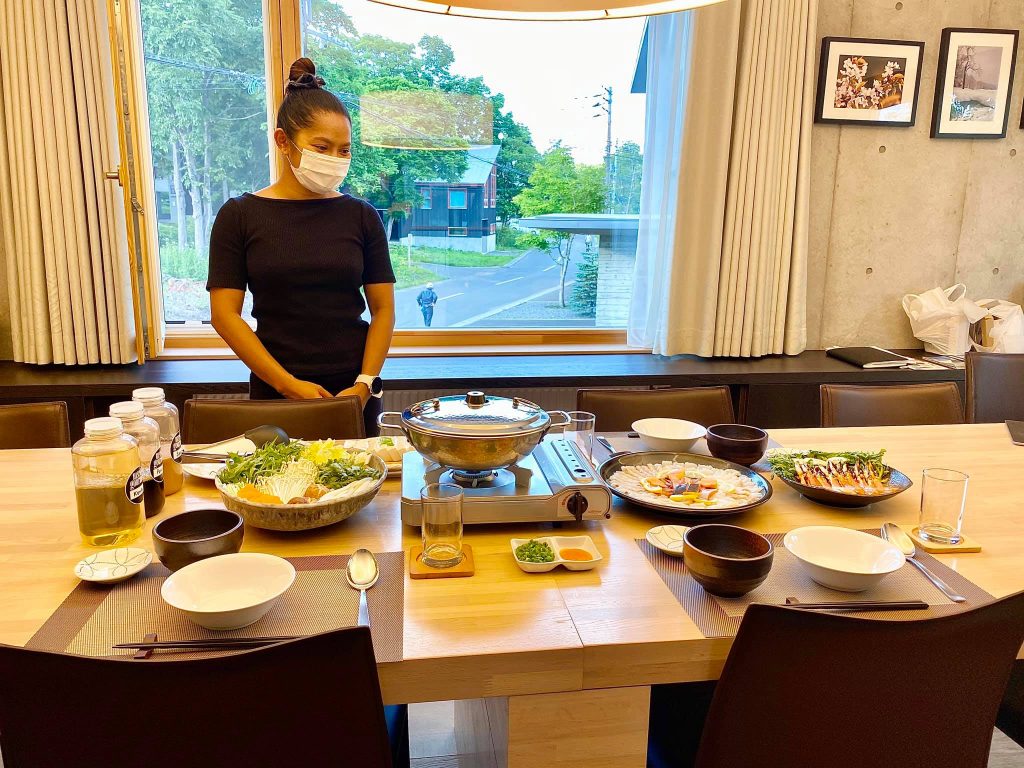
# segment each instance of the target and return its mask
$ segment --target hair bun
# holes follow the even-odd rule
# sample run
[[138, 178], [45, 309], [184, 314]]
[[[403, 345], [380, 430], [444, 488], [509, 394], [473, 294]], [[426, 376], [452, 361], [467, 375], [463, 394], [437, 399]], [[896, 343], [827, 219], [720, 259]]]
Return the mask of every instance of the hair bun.
[[320, 88], [325, 85], [325, 80], [316, 74], [316, 67], [312, 60], [306, 57], [301, 57], [292, 64], [289, 71], [289, 80], [286, 86], [286, 91], [313, 89]]

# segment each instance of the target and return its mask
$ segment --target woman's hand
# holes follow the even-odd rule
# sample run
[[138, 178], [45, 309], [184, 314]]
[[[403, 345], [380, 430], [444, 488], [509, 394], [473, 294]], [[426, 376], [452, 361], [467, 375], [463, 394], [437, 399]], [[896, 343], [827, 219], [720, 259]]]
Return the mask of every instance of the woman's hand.
[[278, 391], [286, 398], [291, 399], [308, 399], [331, 398], [332, 396], [328, 391], [321, 386], [312, 382], [301, 380], [293, 377], [283, 385]]
[[365, 407], [370, 397], [370, 390], [364, 383], [358, 383], [337, 393], [337, 397], [350, 396], [355, 396], [359, 397], [362, 406]]

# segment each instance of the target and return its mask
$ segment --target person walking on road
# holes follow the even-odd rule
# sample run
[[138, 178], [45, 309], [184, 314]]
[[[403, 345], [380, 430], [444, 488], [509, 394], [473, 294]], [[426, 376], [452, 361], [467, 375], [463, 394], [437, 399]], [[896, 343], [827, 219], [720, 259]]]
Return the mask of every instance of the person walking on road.
[[433, 283], [428, 282], [424, 290], [419, 293], [416, 300], [422, 312], [425, 326], [430, 328], [432, 321], [434, 307], [438, 300], [438, 296], [433, 289]]

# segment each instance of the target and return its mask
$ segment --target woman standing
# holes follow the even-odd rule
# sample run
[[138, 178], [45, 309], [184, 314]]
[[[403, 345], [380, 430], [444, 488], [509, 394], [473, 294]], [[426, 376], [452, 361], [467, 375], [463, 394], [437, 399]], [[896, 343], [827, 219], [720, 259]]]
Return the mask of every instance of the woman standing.
[[[368, 436], [377, 433], [375, 418], [380, 411], [381, 381], [379, 376], [390, 345], [394, 326], [394, 277], [384, 227], [376, 210], [367, 202], [337, 191], [348, 173], [352, 149], [352, 121], [344, 104], [326, 89], [311, 60], [302, 57], [292, 65], [273, 136], [278, 151], [288, 160], [281, 177], [267, 188], [230, 199], [221, 208], [212, 227], [208, 284], [213, 326], [250, 370], [250, 396], [254, 399], [301, 399], [356, 395], [362, 400]], [[246, 287], [252, 292], [256, 332], [241, 316]], [[370, 323], [360, 317], [369, 305]]]

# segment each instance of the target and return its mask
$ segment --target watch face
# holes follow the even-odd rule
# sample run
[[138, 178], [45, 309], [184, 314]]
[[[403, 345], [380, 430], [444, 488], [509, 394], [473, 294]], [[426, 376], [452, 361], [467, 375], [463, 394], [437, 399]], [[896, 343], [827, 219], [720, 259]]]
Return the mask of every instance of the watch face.
[[380, 394], [383, 390], [383, 383], [381, 377], [378, 376], [373, 378], [370, 388], [372, 394]]

